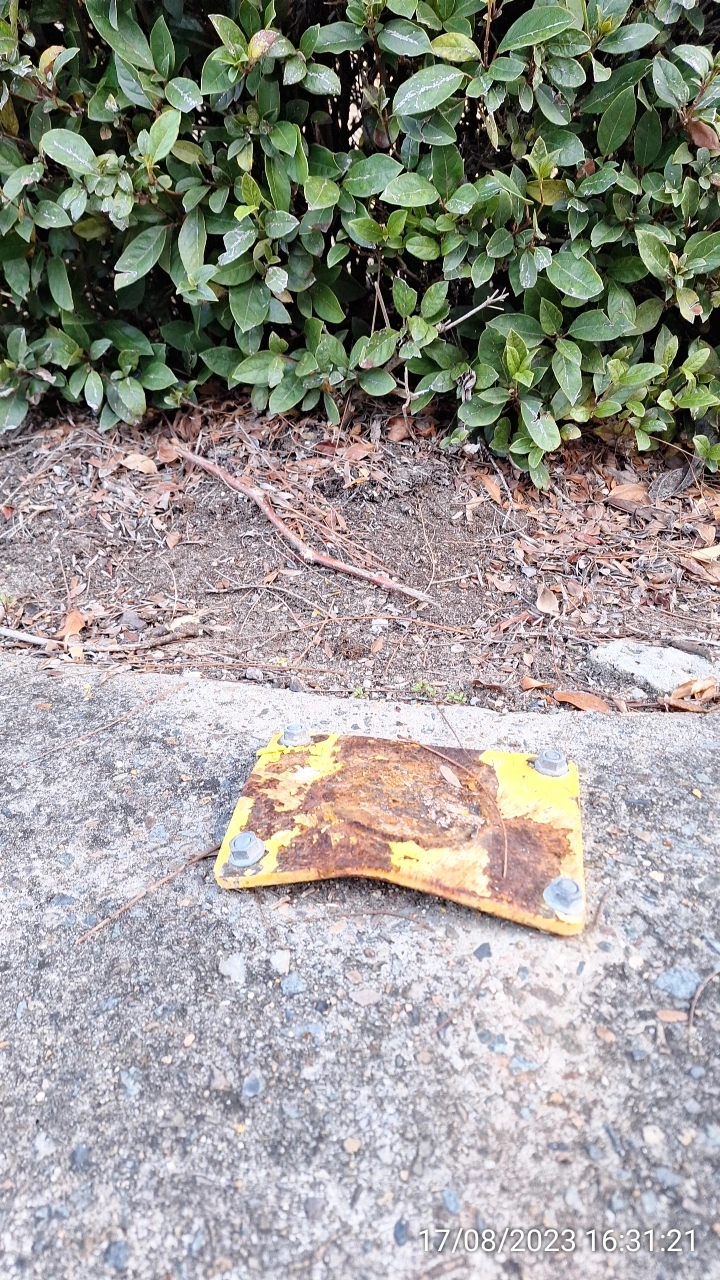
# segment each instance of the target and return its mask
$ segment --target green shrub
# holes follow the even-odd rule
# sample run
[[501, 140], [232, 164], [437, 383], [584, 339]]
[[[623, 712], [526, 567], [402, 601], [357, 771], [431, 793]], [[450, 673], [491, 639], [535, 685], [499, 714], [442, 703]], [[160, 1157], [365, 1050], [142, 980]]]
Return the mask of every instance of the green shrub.
[[[213, 374], [251, 392], [257, 410], [321, 409], [337, 424], [344, 397], [357, 385], [372, 396], [398, 395], [416, 411], [440, 394], [459, 400], [451, 444], [475, 434], [545, 485], [544, 455], [587, 429], [632, 437], [647, 450], [683, 431], [712, 470], [720, 460], [715, 427], [720, 399], [720, 362], [707, 337], [712, 309], [720, 300], [720, 145], [714, 128], [720, 93], [720, 59], [702, 41], [704, 19], [696, 0], [553, 0], [524, 11], [487, 0], [380, 0], [261, 7], [260, 0], [230, 0], [228, 15], [209, 15], [179, 0], [159, 6], [122, 0], [32, 0], [27, 11], [5, 0], [0, 23], [0, 255], [3, 269], [0, 428], [12, 428], [49, 389], [100, 414], [100, 427], [140, 422], [148, 404], [176, 406]], [[480, 310], [492, 293], [507, 296]]]

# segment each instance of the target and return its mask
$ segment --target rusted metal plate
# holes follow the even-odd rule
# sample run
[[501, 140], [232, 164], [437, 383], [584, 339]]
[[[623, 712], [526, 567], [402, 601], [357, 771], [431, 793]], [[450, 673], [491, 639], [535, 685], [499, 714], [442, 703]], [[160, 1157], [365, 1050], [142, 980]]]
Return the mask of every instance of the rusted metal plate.
[[437, 895], [489, 913], [562, 935], [579, 933], [584, 923], [585, 898], [577, 769], [571, 762], [562, 776], [545, 776], [535, 767], [533, 754], [426, 747], [418, 744], [361, 737], [319, 736], [300, 746], [283, 747], [277, 734], [259, 755], [236, 806], [215, 864], [215, 877], [221, 888], [240, 889], [350, 876], [371, 877]]

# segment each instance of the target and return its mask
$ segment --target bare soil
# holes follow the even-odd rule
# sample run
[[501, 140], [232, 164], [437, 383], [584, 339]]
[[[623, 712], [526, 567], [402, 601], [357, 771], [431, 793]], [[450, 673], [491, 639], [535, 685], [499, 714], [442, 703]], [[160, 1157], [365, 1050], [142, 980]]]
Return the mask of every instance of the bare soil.
[[[562, 709], [552, 695], [567, 690], [601, 694], [610, 709], [646, 705], [621, 682], [613, 686], [586, 662], [589, 648], [619, 635], [703, 647], [717, 641], [720, 561], [712, 556], [720, 518], [720, 482], [691, 469], [683, 453], [630, 457], [598, 441], [578, 441], [553, 465], [551, 490], [541, 496], [506, 463], [466, 452], [450, 455], [437, 450], [441, 434], [431, 417], [410, 422], [362, 411], [334, 434], [315, 420], [256, 418], [247, 402], [231, 397], [137, 429], [124, 427], [102, 437], [92, 423], [69, 417], [19, 428], [0, 447], [0, 624], [42, 639], [30, 649], [50, 672], [78, 662], [152, 670], [199, 670], [216, 680], [250, 679], [363, 697], [473, 702], [498, 709]], [[253, 504], [174, 454], [172, 434], [193, 450], [265, 489], [278, 515], [313, 548], [421, 590], [434, 600], [427, 604], [304, 563]]]

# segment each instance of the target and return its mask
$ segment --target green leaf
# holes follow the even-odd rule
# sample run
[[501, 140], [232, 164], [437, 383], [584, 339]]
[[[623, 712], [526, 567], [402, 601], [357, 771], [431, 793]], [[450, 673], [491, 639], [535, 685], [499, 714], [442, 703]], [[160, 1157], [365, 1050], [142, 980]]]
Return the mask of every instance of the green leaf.
[[565, 125], [569, 124], [571, 117], [570, 109], [565, 101], [558, 94], [554, 94], [549, 85], [541, 84], [535, 89], [535, 99], [542, 113], [549, 122], [556, 125]]
[[384, 51], [403, 57], [419, 57], [431, 52], [431, 46], [429, 38], [425, 30], [415, 24], [402, 19], [394, 19], [387, 23], [377, 37], [378, 47]]
[[570, 252], [562, 251], [555, 255], [546, 270], [547, 277], [559, 291], [570, 297], [581, 300], [586, 300], [603, 293], [603, 282], [595, 269], [583, 258], [577, 258]]
[[115, 26], [110, 21], [108, 0], [86, 0], [85, 9], [93, 25], [104, 42], [130, 66], [148, 71], [155, 71], [150, 47], [143, 32], [132, 16], [132, 6], [122, 0], [116, 6], [117, 22]]
[[84, 394], [85, 400], [89, 408], [97, 413], [101, 407], [104, 393], [102, 380], [99, 374], [95, 370], [91, 370], [88, 375], [84, 387]]
[[345, 315], [334, 293], [326, 284], [316, 283], [310, 290], [314, 310], [316, 315], [327, 322], [338, 324], [344, 321]]
[[170, 80], [165, 89], [166, 98], [172, 107], [181, 112], [189, 113], [202, 107], [203, 97], [201, 91], [196, 82], [187, 78], [181, 77]]
[[229, 303], [232, 316], [240, 331], [244, 333], [264, 323], [267, 317], [272, 296], [270, 291], [261, 279], [256, 278], [247, 284], [238, 288], [230, 289], [229, 294]]
[[[140, 232], [127, 246], [115, 264], [116, 278], [115, 289], [127, 287], [145, 276], [155, 265], [162, 254], [166, 242], [167, 228], [161, 225], [154, 225]], [[121, 279], [122, 283], [117, 282]]]
[[552, 336], [560, 330], [563, 318], [561, 310], [548, 300], [541, 296], [539, 311], [539, 318], [543, 333]]
[[129, 416], [125, 420], [131, 423], [140, 421], [146, 412], [146, 398], [141, 384], [134, 377], [127, 377], [112, 384], [120, 398]]
[[[360, 49], [368, 38], [366, 31], [352, 23], [343, 21], [338, 21], [321, 27], [319, 31], [313, 52], [339, 54], [346, 52], [353, 52]], [[301, 51], [305, 52], [301, 45]]]
[[291, 156], [295, 155], [298, 145], [298, 135], [296, 127], [290, 122], [285, 120], [281, 120], [272, 126], [270, 134], [270, 140], [277, 149], [283, 153]]
[[653, 85], [659, 101], [663, 104], [677, 109], [686, 104], [689, 98], [690, 91], [682, 75], [676, 66], [658, 54], [653, 61], [652, 68]]
[[524, 417], [525, 426], [529, 435], [537, 447], [544, 452], [551, 451], [558, 448], [561, 444], [561, 436], [555, 420], [550, 413], [544, 412], [535, 417], [531, 415]]
[[657, 28], [648, 23], [639, 22], [620, 27], [602, 40], [598, 47], [603, 52], [615, 55], [623, 54], [637, 50], [656, 40], [660, 34]]
[[527, 48], [546, 42], [563, 31], [575, 25], [575, 20], [572, 14], [566, 9], [556, 5], [549, 4], [535, 7], [524, 14], [514, 22], [506, 33], [498, 47], [498, 54], [518, 49]]
[[400, 175], [390, 181], [381, 194], [380, 199], [385, 203], [396, 205], [406, 208], [414, 208], [435, 204], [439, 199], [439, 194], [433, 185], [425, 178], [415, 172], [408, 172]]
[[[264, 228], [266, 235], [274, 239], [286, 239], [299, 225], [299, 221], [295, 216], [283, 211], [272, 210], [265, 213]], [[255, 237], [254, 228], [253, 229], [253, 242]]]
[[400, 85], [393, 100], [393, 114], [411, 116], [423, 114], [438, 107], [454, 94], [465, 78], [462, 72], [446, 66], [434, 65], [418, 72]]
[[225, 346], [206, 349], [200, 353], [200, 357], [212, 372], [226, 380], [231, 376], [233, 370], [237, 367], [239, 352], [236, 348], [229, 348]]
[[65, 262], [59, 257], [52, 257], [48, 260], [46, 268], [48, 283], [51, 295], [58, 306], [63, 311], [70, 312], [74, 311], [74, 301], [70, 286]]
[[684, 246], [684, 252], [690, 266], [697, 270], [695, 264], [704, 263], [703, 272], [715, 272], [720, 266], [720, 232], [699, 232], [689, 237]]
[[144, 368], [139, 376], [140, 383], [146, 390], [155, 391], [162, 391], [176, 384], [178, 380], [174, 372], [161, 360], [156, 360], [151, 362]]
[[427, 289], [422, 299], [420, 311], [422, 317], [427, 320], [437, 321], [448, 312], [447, 295], [449, 283], [446, 279], [435, 283]]
[[71, 220], [66, 211], [58, 204], [50, 200], [42, 199], [35, 208], [34, 219], [35, 225], [43, 229], [61, 229], [71, 225]]
[[651, 166], [659, 153], [662, 143], [662, 127], [659, 115], [653, 108], [644, 112], [636, 127], [634, 137], [634, 158], [640, 168], [646, 169]]
[[150, 33], [150, 46], [151, 56], [157, 71], [163, 79], [167, 79], [172, 73], [175, 63], [175, 50], [168, 26], [162, 14], [156, 21]]
[[271, 351], [265, 350], [256, 353], [248, 357], [236, 366], [232, 374], [234, 382], [247, 385], [266, 386], [276, 387], [282, 381], [285, 367], [285, 362], [282, 356]]
[[432, 261], [436, 259], [440, 256], [440, 248], [437, 242], [428, 236], [420, 235], [412, 235], [405, 241], [405, 249], [413, 256], [422, 261]]
[[368, 394], [374, 396], [384, 396], [393, 391], [397, 385], [395, 379], [383, 369], [360, 370], [358, 377], [359, 386]]
[[452, 144], [447, 146], [433, 146], [431, 150], [432, 160], [432, 176], [433, 184], [443, 200], [448, 200], [462, 183], [464, 178], [464, 166], [462, 156], [458, 148]]
[[417, 303], [418, 295], [417, 291], [400, 278], [396, 276], [393, 281], [392, 289], [394, 305], [399, 315], [405, 319], [412, 315], [415, 309]]
[[154, 163], [163, 159], [170, 153], [177, 139], [181, 118], [181, 111], [171, 108], [162, 113], [154, 122], [149, 132], [149, 148], [148, 153]]
[[193, 279], [203, 264], [207, 237], [205, 219], [200, 207], [196, 206], [186, 217], [179, 232], [177, 244], [181, 260], [189, 279]]
[[138, 328], [124, 321], [110, 321], [104, 325], [104, 334], [118, 351], [135, 351], [141, 356], [154, 357], [153, 348], [147, 338]]
[[317, 177], [309, 176], [302, 189], [309, 209], [327, 209], [335, 206], [340, 198], [340, 187], [330, 179], [325, 177]]
[[665, 281], [670, 270], [671, 263], [668, 248], [650, 231], [636, 225], [635, 232], [640, 258], [653, 276], [661, 280]]
[[[226, 232], [223, 237], [225, 250], [218, 258], [218, 266], [223, 267], [237, 261], [254, 244], [257, 238], [257, 232], [255, 226], [250, 219], [246, 217], [239, 223], [238, 227]], [[272, 234], [268, 230], [268, 235]]]
[[510, 329], [506, 338], [503, 355], [503, 359], [509, 378], [514, 381], [517, 373], [521, 370], [528, 356], [528, 349], [524, 341], [514, 330]]
[[580, 114], [590, 113], [597, 114], [602, 114], [618, 94], [629, 86], [637, 84], [644, 76], [651, 65], [651, 61], [647, 59], [639, 59], [624, 64], [617, 68], [607, 81], [597, 83], [590, 92], [580, 108]]
[[61, 164], [72, 173], [81, 176], [97, 173], [98, 169], [96, 156], [91, 147], [83, 137], [66, 129], [60, 128], [47, 130], [43, 135], [40, 142], [40, 150], [57, 163]]
[[363, 199], [381, 193], [388, 184], [402, 172], [402, 165], [391, 157], [380, 153], [376, 153], [353, 164], [349, 170], [343, 182], [343, 189], [354, 197]]
[[467, 36], [458, 32], [446, 32], [431, 41], [432, 54], [445, 61], [463, 63], [482, 59], [482, 55], [476, 44]]
[[552, 361], [552, 368], [560, 387], [570, 404], [574, 405], [580, 394], [582, 387], [582, 378], [580, 366], [581, 352], [575, 344], [564, 340], [559, 340]]
[[489, 258], [502, 258], [507, 256], [512, 252], [514, 244], [512, 235], [505, 228], [501, 227], [494, 232], [487, 244], [485, 252]]
[[341, 92], [341, 83], [335, 72], [322, 64], [314, 63], [308, 63], [303, 81], [303, 88], [313, 94], [325, 96], [338, 96]]
[[286, 373], [282, 381], [273, 390], [270, 396], [268, 407], [271, 414], [281, 414], [287, 412], [302, 400], [306, 393], [306, 386], [290, 373]]
[[602, 155], [606, 156], [616, 151], [628, 138], [634, 125], [636, 113], [636, 101], [634, 88], [630, 85], [616, 97], [601, 116], [597, 132], [597, 142]]

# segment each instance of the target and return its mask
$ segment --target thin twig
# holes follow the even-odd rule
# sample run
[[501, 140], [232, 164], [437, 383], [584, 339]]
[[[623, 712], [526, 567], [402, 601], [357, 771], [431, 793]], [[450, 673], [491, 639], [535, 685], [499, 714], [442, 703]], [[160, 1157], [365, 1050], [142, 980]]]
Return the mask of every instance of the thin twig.
[[438, 333], [445, 333], [461, 324], [482, 310], [487, 308], [500, 309], [499, 304], [503, 302], [508, 296], [507, 291], [496, 290], [487, 298], [462, 316], [450, 322], [437, 325]]
[[285, 524], [272, 507], [268, 494], [254, 485], [244, 476], [234, 476], [224, 468], [192, 453], [180, 445], [179, 441], [173, 440], [173, 444], [179, 454], [187, 461], [199, 466], [231, 488], [253, 501], [262, 513], [272, 524], [289, 544], [297, 550], [306, 563], [314, 564], [370, 583], [386, 591], [393, 591], [434, 605], [438, 603], [422, 592], [400, 583], [381, 573], [372, 573], [357, 566], [345, 563], [313, 550]]
[[464, 1010], [478, 994], [482, 988], [488, 976], [486, 973], [477, 985], [461, 1005], [455, 1010], [441, 1023], [437, 1026], [436, 1031], [438, 1035], [450, 1025]]
[[50, 641], [51, 637], [42, 637], [5, 627], [0, 626], [0, 637], [19, 642], [45, 647]]
[[190, 866], [213, 856], [218, 852], [221, 845], [217, 844], [199, 854], [194, 855], [173, 871], [164, 877], [151, 883], [132, 899], [114, 911], [75, 940], [75, 946], [79, 945], [113, 921], [140, 901], [149, 893], [165, 885]]
[[698, 987], [693, 997], [689, 1012], [688, 1021], [688, 1034], [692, 1033], [693, 1025], [693, 1021], [697, 1004], [701, 996], [705, 990], [712, 981], [720, 976], [720, 967], [705, 978]]
[[22, 762], [23, 767], [38, 762], [89, 739], [98, 734], [127, 720], [141, 710], [170, 696], [189, 684], [187, 680], [171, 689], [144, 701], [125, 714], [101, 725], [85, 734], [67, 739], [54, 747], [38, 756]]

